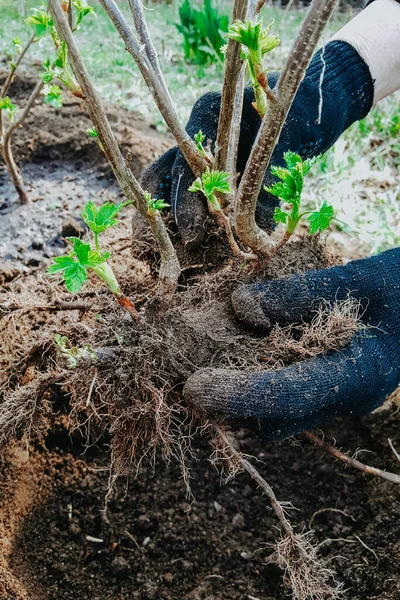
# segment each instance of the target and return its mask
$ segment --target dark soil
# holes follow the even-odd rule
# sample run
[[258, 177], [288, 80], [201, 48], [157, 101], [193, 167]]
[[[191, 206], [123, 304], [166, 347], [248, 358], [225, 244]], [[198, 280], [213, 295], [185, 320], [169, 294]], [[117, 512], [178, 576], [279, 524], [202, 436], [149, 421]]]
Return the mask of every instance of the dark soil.
[[[160, 462], [154, 471], [146, 466], [138, 479], [120, 480], [108, 510], [109, 524], [102, 517], [107, 480], [108, 455], [92, 449], [84, 456], [78, 439], [72, 442], [63, 427], [59, 425], [47, 434], [46, 448], [36, 448], [31, 459], [34, 463], [39, 452], [38, 478], [46, 482], [46, 493], [21, 523], [13, 545], [10, 566], [29, 598], [97, 600], [134, 598], [143, 599], [237, 600], [241, 599], [282, 600], [288, 597], [283, 589], [280, 572], [273, 566], [264, 564], [276, 535], [276, 522], [265, 500], [245, 476], [241, 475], [232, 483], [221, 487], [218, 473], [206, 462], [210, 451], [202, 440], [195, 443], [197, 461], [191, 464], [194, 500], [187, 500], [185, 487], [174, 464], [167, 468]], [[291, 514], [298, 531], [313, 526], [317, 543], [321, 543], [321, 554], [329, 558], [348, 591], [346, 598], [357, 600], [398, 599], [400, 595], [398, 564], [400, 556], [399, 528], [400, 490], [392, 485], [343, 468], [307, 445], [295, 446], [287, 442], [269, 446], [242, 431], [240, 449], [260, 460], [256, 466], [273, 486], [279, 500], [291, 500], [299, 511]], [[389, 436], [399, 448], [398, 416], [395, 412], [383, 411], [367, 418], [333, 422], [323, 429], [345, 448], [368, 448], [371, 452], [360, 455], [369, 462], [393, 470], [399, 467], [386, 441]], [[13, 503], [13, 510], [19, 509], [5, 487], [0, 492], [2, 506]], [[23, 597], [6, 590], [1, 599]]]
[[[155, 468], [145, 461], [138, 478], [120, 476], [104, 513], [112, 441], [106, 431], [88, 450], [78, 430], [72, 432], [68, 416], [78, 396], [85, 405], [93, 372], [83, 368], [77, 372], [74, 395], [66, 396], [56, 387], [37, 398], [43, 407], [39, 426], [29, 445], [25, 440], [9, 442], [0, 460], [0, 600], [106, 600], [110, 599], [171, 600], [282, 600], [291, 594], [284, 589], [280, 570], [266, 562], [278, 533], [276, 520], [265, 498], [243, 474], [227, 485], [220, 485], [220, 475], [209, 463], [210, 447], [206, 439], [196, 437], [193, 443], [194, 456], [190, 460], [192, 499], [188, 497], [178, 464], [157, 460]], [[251, 432], [239, 431], [241, 451], [258, 459], [257, 468], [274, 488], [279, 500], [291, 501], [298, 510], [290, 514], [298, 532], [314, 528], [316, 541], [347, 590], [347, 599], [360, 600], [400, 599], [400, 582], [398, 577], [400, 490], [392, 484], [345, 469], [306, 444], [281, 443], [268, 446]], [[19, 133], [17, 157], [32, 187], [32, 195], [44, 196], [28, 207], [18, 208], [4, 172], [0, 181], [4, 193], [0, 237], [18, 254], [9, 257], [2, 279], [13, 280], [17, 275], [35, 291], [35, 301], [46, 299], [46, 290], [40, 282], [41, 266], [52, 253], [63, 252], [63, 218], [78, 217], [79, 209], [87, 199], [114, 199], [119, 195], [98, 148], [84, 133], [90, 124], [78, 104], [73, 102], [61, 110], [67, 124], [57, 133], [58, 121], [49, 122], [49, 109], [37, 104], [35, 118]], [[49, 343], [51, 326], [75, 332], [78, 342], [95, 330], [90, 341], [105, 342], [130, 361], [108, 371], [100, 366], [91, 400], [94, 404], [108, 382], [117, 389], [119, 405], [128, 407], [136, 378], [152, 382], [152, 371], [138, 370], [135, 365], [144, 355], [145, 333], [122, 320], [118, 310], [102, 315], [102, 291], [88, 289], [87, 296], [93, 304], [91, 321], [70, 310], [59, 317], [42, 313], [29, 317], [33, 332], [28, 332], [26, 317], [18, 316], [13, 324], [29, 348], [29, 361], [17, 361], [12, 378], [23, 387], [53, 360], [47, 349], [41, 360], [37, 350]], [[154, 368], [175, 369], [172, 350], [192, 351], [190, 371], [201, 363], [203, 350], [207, 361], [242, 360], [238, 350], [245, 341], [234, 339], [241, 331], [236, 323], [223, 327], [232, 320], [227, 296], [221, 306], [228, 312], [220, 317], [220, 330], [214, 327], [210, 312], [218, 295], [226, 296], [235, 279], [235, 264], [226, 267], [226, 287], [211, 285], [208, 298], [205, 283], [203, 297], [177, 307], [169, 316], [175, 329], [182, 318], [189, 331], [186, 340], [183, 324], [176, 336], [168, 320], [147, 350]], [[400, 466], [388, 444], [388, 438], [400, 449], [397, 411], [391, 407], [364, 418], [340, 420], [324, 425], [324, 433], [345, 450], [368, 449], [361, 456], [366, 462], [395, 472]], [[137, 172], [168, 145], [144, 123], [127, 112], [109, 109], [114, 123], [127, 149], [138, 148]], [[303, 250], [298, 262], [293, 246], [288, 246], [267, 274], [271, 277], [329, 264], [318, 244], [298, 244]], [[151, 273], [131, 270], [133, 258], [123, 256], [116, 267], [125, 291], [149, 314], [155, 309], [148, 297]], [[182, 308], [193, 310], [197, 302], [204, 305], [192, 324]], [[198, 274], [188, 273], [182, 286], [198, 281]], [[183, 373], [170, 374], [171, 393], [176, 382]], [[223, 353], [228, 334], [231, 356]], [[26, 94], [31, 83], [23, 83], [19, 93]], [[41, 247], [31, 247], [36, 236], [40, 237]], [[205, 338], [204, 347], [189, 344]], [[248, 341], [247, 352], [256, 346]]]

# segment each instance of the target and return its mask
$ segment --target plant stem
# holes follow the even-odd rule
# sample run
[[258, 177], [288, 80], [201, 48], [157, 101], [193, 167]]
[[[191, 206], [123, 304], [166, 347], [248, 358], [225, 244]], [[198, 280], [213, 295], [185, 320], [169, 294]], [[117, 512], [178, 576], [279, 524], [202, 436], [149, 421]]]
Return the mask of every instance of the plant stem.
[[132, 316], [135, 321], [137, 321], [141, 320], [140, 314], [137, 311], [133, 304], [127, 297], [122, 294], [113, 294], [118, 304], [123, 308]]
[[[233, 193], [226, 202], [230, 207], [237, 188], [237, 158], [243, 106], [243, 98], [246, 73], [246, 65], [242, 64], [240, 73], [237, 81], [230, 128], [226, 162], [225, 170], [230, 173], [229, 183]], [[264, 4], [266, 0], [249, 0], [246, 17], [248, 19], [254, 20]]]
[[16, 72], [18, 68], [30, 47], [36, 38], [35, 33], [33, 33], [19, 55], [15, 64], [13, 68], [11, 68], [10, 72], [7, 77], [4, 83], [0, 94], [0, 98], [4, 98], [7, 94], [7, 92], [12, 82]]
[[322, 449], [326, 452], [350, 466], [368, 474], [376, 476], [396, 484], [400, 484], [400, 476], [396, 474], [379, 469], [365, 464], [343, 453], [338, 449], [325, 441], [310, 431], [305, 431], [300, 436], [312, 442], [316, 446]]
[[[241, 44], [236, 41], [229, 39], [225, 57], [225, 69], [220, 111], [216, 141], [215, 159], [214, 168], [221, 171], [226, 171], [228, 153], [230, 138], [232, 134], [231, 128], [234, 111], [234, 103], [237, 85], [243, 62], [241, 58]], [[234, 0], [232, 15], [232, 23], [245, 20], [248, 2], [245, 0]]]
[[161, 82], [165, 87], [165, 91], [169, 94], [159, 63], [157, 53], [151, 39], [144, 13], [141, 0], [129, 0], [129, 4], [140, 43], [143, 45], [147, 56], [154, 70]]
[[13, 184], [17, 192], [19, 197], [20, 203], [24, 205], [29, 203], [30, 199], [24, 183], [24, 181], [20, 170], [15, 162], [13, 155], [11, 146], [10, 142], [10, 138], [8, 138], [0, 146], [0, 152], [3, 158]]
[[257, 202], [265, 172], [286, 119], [287, 115], [312, 56], [314, 49], [323, 30], [336, 5], [339, 0], [314, 0], [309, 10], [278, 82], [275, 94], [276, 101], [269, 104], [246, 166], [238, 191], [235, 210], [235, 219], [236, 231], [242, 241], [254, 251], [266, 255], [270, 253], [271, 245], [268, 235], [256, 225], [255, 214]]
[[73, 11], [72, 0], [69, 0], [68, 5], [68, 23], [71, 30], [73, 29]]
[[99, 251], [99, 246], [98, 237], [98, 233], [94, 233], [95, 248], [98, 253]]
[[[10, 71], [4, 83], [0, 93], [0, 99], [3, 99], [7, 94], [9, 88], [14, 79], [17, 70], [30, 47], [35, 40], [35, 32], [29, 39], [19, 55], [16, 62], [14, 66]], [[4, 111], [0, 110], [0, 144], [3, 137], [4, 131], [3, 112]]]
[[96, 129], [105, 154], [111, 166], [124, 195], [130, 200], [134, 201], [139, 211], [148, 221], [159, 248], [161, 259], [160, 276], [161, 293], [171, 293], [175, 290], [180, 271], [179, 261], [161, 216], [158, 212], [153, 219], [149, 219], [147, 213], [147, 204], [143, 190], [135, 178], [123, 157], [110, 125], [98, 94], [88, 73], [71, 31], [66, 20], [58, 0], [49, 0], [49, 7], [59, 36], [68, 45], [70, 63], [75, 76], [81, 87], [88, 112]]
[[157, 75], [146, 53], [143, 52], [140, 44], [133, 33], [119, 9], [114, 0], [99, 0], [111, 20], [125, 43], [127, 51], [131, 54], [137, 65], [154, 99], [156, 104], [166, 123], [170, 129], [195, 176], [200, 176], [206, 169], [209, 164], [207, 160], [198, 151], [196, 145], [187, 133], [180, 122], [170, 96], [166, 93], [165, 86]]
[[21, 204], [25, 204], [29, 203], [29, 197], [22, 178], [21, 173], [14, 159], [11, 146], [11, 139], [14, 132], [17, 128], [21, 126], [33, 106], [41, 91], [44, 85], [44, 82], [40, 81], [33, 90], [23, 110], [20, 115], [9, 127], [6, 131], [2, 140], [0, 140], [0, 152], [5, 162], [11, 178], [19, 196]]
[[209, 212], [216, 218], [217, 224], [225, 230], [227, 238], [234, 255], [239, 258], [246, 260], [254, 260], [258, 258], [255, 254], [243, 252], [240, 248], [234, 236], [231, 226], [229, 218], [222, 209], [216, 211], [211, 203], [208, 203]]

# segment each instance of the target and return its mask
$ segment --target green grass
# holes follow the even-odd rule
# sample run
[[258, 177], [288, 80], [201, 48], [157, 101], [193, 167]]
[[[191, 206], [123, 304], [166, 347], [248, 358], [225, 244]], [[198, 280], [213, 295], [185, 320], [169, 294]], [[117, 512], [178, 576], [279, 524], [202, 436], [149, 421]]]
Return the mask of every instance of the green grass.
[[[159, 128], [166, 130], [144, 82], [140, 78], [136, 67], [110, 21], [100, 6], [93, 2], [98, 18], [87, 18], [78, 36], [79, 45], [89, 70], [103, 96], [108, 99], [127, 108], [141, 112]], [[174, 25], [178, 20], [178, 7], [180, 3], [176, 0], [171, 4], [145, 4], [151, 8], [145, 12], [155, 45], [159, 54], [161, 66], [168, 85], [182, 120], [186, 121], [195, 100], [207, 91], [221, 90], [223, 75], [223, 65], [218, 63], [205, 66], [187, 63], [184, 59], [182, 37]], [[303, 18], [305, 10], [301, 9], [286, 13], [277, 7], [265, 7], [264, 12], [264, 22], [275, 21], [275, 29], [281, 31], [282, 45], [275, 53], [270, 66], [273, 71], [280, 68]], [[0, 0], [0, 55], [11, 46], [11, 39], [18, 34], [24, 40], [28, 35], [27, 29], [19, 15], [17, 1]], [[52, 50], [50, 43], [43, 41], [36, 45], [29, 54], [30, 58], [36, 62], [45, 59]], [[25, 13], [29, 14], [30, 9], [40, 5], [41, 1], [25, 0]], [[346, 18], [342, 14], [337, 22], [331, 23], [329, 29], [334, 32]], [[129, 17], [128, 2], [118, 2], [119, 7]], [[220, 2], [229, 15], [230, 1]]]
[[[400, 243], [400, 134], [400, 94], [398, 93], [380, 103], [363, 121], [352, 126], [314, 168], [305, 200], [313, 207], [325, 201], [335, 206], [339, 218], [346, 223], [347, 230], [358, 236], [361, 243], [365, 243], [365, 251], [375, 252]], [[87, 18], [82, 29], [77, 35], [79, 46], [98, 89], [106, 100], [141, 113], [161, 131], [165, 131], [165, 126], [135, 65], [106, 15], [97, 3], [93, 2], [98, 18]], [[151, 4], [150, 0], [146, 4], [146, 15], [153, 39], [159, 54], [161, 67], [182, 121], [186, 123], [195, 100], [205, 92], [222, 89], [223, 64], [201, 66], [185, 62], [182, 39], [174, 24], [178, 19], [179, 0], [175, 0], [170, 4]], [[305, 14], [305, 9], [286, 10], [268, 6], [263, 9], [265, 23], [275, 20], [274, 32], [280, 35], [282, 43], [271, 56], [270, 70], [280, 69], [288, 53]], [[29, 34], [18, 13], [18, 3], [14, 0], [0, 0], [0, 55], [10, 48], [12, 38], [18, 35], [24, 40]], [[29, 55], [30, 60], [37, 65], [50, 55], [53, 49], [47, 40], [35, 45]], [[336, 14], [331, 20], [324, 34], [324, 41], [350, 19], [353, 11], [349, 9], [347, 13]], [[24, 4], [26, 12], [42, 3], [26, 0]], [[128, 2], [119, 2], [121, 9], [130, 18]], [[220, 3], [228, 14], [231, 2], [225, 0]]]

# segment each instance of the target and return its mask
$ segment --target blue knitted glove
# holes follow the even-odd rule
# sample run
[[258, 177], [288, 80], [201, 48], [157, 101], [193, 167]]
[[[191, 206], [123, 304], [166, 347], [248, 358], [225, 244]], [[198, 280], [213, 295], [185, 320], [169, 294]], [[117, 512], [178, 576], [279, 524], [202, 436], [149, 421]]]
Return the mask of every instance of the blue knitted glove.
[[330, 352], [276, 371], [241, 371], [229, 369], [201, 369], [187, 381], [184, 392], [187, 399], [209, 415], [240, 421], [259, 419], [267, 439], [278, 439], [317, 426], [326, 419], [341, 415], [363, 415], [381, 405], [400, 383], [400, 247], [371, 258], [351, 262], [344, 266], [293, 276], [287, 279], [243, 286], [233, 293], [233, 308], [240, 319], [253, 326], [268, 329], [275, 323], [287, 324], [310, 319], [314, 308], [323, 298], [332, 303], [350, 296], [360, 301], [364, 310], [362, 319], [367, 327], [360, 330], [342, 351]]
[[[317, 52], [310, 64], [290, 111], [271, 161], [271, 165], [284, 166], [283, 155], [287, 150], [299, 153], [303, 158], [309, 158], [325, 152], [352, 123], [364, 117], [370, 109], [373, 101], [373, 84], [368, 66], [353, 47], [346, 42], [334, 41], [326, 45], [322, 61], [321, 51]], [[152, 165], [143, 175], [143, 187], [154, 196], [162, 198], [170, 205], [184, 244], [196, 246], [201, 243], [204, 237], [203, 225], [207, 212], [205, 200], [202, 194], [194, 194], [187, 191], [195, 178], [178, 148], [173, 148]], [[220, 93], [208, 93], [201, 97], [195, 104], [186, 129], [192, 138], [200, 130], [214, 143], [216, 136], [220, 107]], [[254, 94], [251, 88], [245, 89], [237, 167], [237, 172], [242, 173], [260, 125], [261, 120], [252, 105]], [[259, 197], [256, 218], [259, 225], [269, 232], [273, 226], [273, 215], [278, 199], [263, 191]], [[269, 83], [273, 88], [279, 76], [275, 73], [269, 75]], [[272, 184], [272, 176], [267, 169], [264, 182], [268, 186]], [[320, 86], [324, 64], [325, 68]]]

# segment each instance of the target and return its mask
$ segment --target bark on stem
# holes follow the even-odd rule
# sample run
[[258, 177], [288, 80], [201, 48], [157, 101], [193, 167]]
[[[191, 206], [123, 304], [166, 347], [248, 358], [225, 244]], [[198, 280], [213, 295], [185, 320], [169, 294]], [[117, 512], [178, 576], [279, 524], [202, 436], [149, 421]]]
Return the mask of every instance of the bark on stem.
[[[241, 44], [236, 41], [229, 39], [225, 57], [225, 69], [220, 111], [216, 141], [215, 160], [215, 170], [226, 171], [227, 165], [227, 160], [234, 108], [235, 95], [237, 91], [237, 85], [243, 62], [241, 58]], [[243, 0], [235, 0], [232, 12], [232, 23], [245, 20], [247, 11], [247, 1]]]
[[140, 213], [148, 220], [161, 254], [160, 281], [163, 293], [170, 293], [175, 289], [180, 272], [180, 265], [174, 248], [160, 214], [156, 213], [155, 218], [148, 218], [146, 201], [143, 190], [126, 164], [107, 118], [99, 96], [88, 73], [58, 0], [49, 0], [49, 6], [59, 37], [68, 44], [69, 58], [74, 74], [82, 89], [87, 109], [97, 131], [106, 156], [124, 194], [128, 199], [133, 200]]
[[309, 10], [281, 75], [278, 81], [275, 94], [276, 101], [269, 104], [244, 172], [238, 191], [235, 212], [236, 231], [242, 242], [255, 251], [266, 255], [270, 253], [271, 244], [268, 236], [255, 222], [255, 210], [263, 179], [266, 170], [290, 108], [320, 36], [338, 1], [339, 0], [314, 0]]
[[13, 155], [9, 137], [0, 147], [0, 150], [10, 176], [13, 184], [18, 194], [19, 198], [21, 204], [28, 204], [30, 200], [27, 190], [25, 186], [24, 181], [19, 168], [15, 162]]
[[13, 183], [19, 196], [21, 204], [25, 204], [29, 203], [29, 196], [24, 184], [24, 182], [20, 170], [15, 162], [13, 155], [11, 144], [11, 139], [14, 132], [17, 128], [21, 126], [26, 118], [43, 88], [44, 82], [40, 81], [33, 90], [23, 110], [20, 115], [9, 127], [0, 141], [0, 152], [2, 155]]
[[300, 435], [304, 438], [312, 442], [317, 447], [321, 449], [350, 466], [365, 473], [376, 476], [396, 484], [400, 484], [400, 476], [396, 474], [379, 469], [365, 464], [343, 453], [338, 449], [325, 441], [310, 431], [305, 431]]
[[[226, 162], [226, 168], [224, 169], [230, 173], [229, 183], [230, 187], [233, 191], [233, 195], [236, 195], [237, 183], [237, 160], [243, 104], [243, 100], [246, 71], [246, 65], [242, 64], [240, 73], [237, 81], [232, 113]], [[246, 18], [253, 20], [255, 19], [265, 2], [265, 0], [250, 0], [247, 9]], [[232, 203], [233, 198], [231, 197], [228, 203]]]
[[160, 78], [164, 83], [164, 79], [160, 67], [156, 50], [152, 42], [145, 17], [141, 0], [129, 0], [129, 4], [140, 43], [144, 46], [146, 54], [156, 74], [160, 76]]
[[206, 169], [209, 165], [205, 158], [199, 153], [194, 142], [187, 133], [180, 122], [177, 114], [169, 94], [166, 94], [163, 83], [158, 77], [146, 53], [142, 51], [141, 46], [119, 9], [114, 0], [99, 0], [111, 20], [118, 31], [124, 42], [127, 50], [135, 61], [151, 93], [160, 112], [175, 138], [186, 160], [196, 177], [200, 176]]

